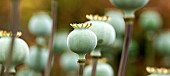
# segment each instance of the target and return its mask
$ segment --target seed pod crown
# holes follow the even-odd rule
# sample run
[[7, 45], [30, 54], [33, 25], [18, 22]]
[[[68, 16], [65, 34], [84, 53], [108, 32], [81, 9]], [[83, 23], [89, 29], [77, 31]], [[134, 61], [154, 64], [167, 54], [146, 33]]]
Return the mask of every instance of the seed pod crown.
[[74, 24], [70, 24], [74, 29], [79, 28], [89, 28], [93, 25], [90, 23], [82, 23], [76, 24], [78, 23], [72, 23]]
[[146, 67], [146, 71], [149, 73], [153, 73], [164, 74], [170, 74], [170, 69], [164, 68], [160, 68], [150, 67]]
[[109, 16], [105, 16], [93, 15], [89, 14], [91, 15], [86, 15], [86, 18], [90, 20], [94, 20], [103, 21], [109, 21], [111, 18]]
[[0, 37], [10, 37], [14, 35], [16, 37], [20, 37], [22, 34], [22, 32], [17, 32], [16, 34], [12, 34], [12, 32], [8, 32], [6, 31], [0, 30]]

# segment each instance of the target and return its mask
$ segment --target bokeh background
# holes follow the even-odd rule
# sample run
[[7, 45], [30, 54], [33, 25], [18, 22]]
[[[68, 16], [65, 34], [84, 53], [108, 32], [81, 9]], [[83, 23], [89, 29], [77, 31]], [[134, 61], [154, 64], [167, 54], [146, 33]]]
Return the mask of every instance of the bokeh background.
[[[155, 32], [158, 33], [161, 31], [168, 31], [170, 27], [170, 13], [170, 4], [169, 6], [170, 0], [150, 0], [150, 2], [143, 8], [136, 12], [136, 17], [133, 34], [133, 39], [135, 39], [138, 45], [138, 52], [136, 56], [129, 60], [127, 68], [127, 75], [125, 76], [145, 76], [148, 74], [145, 69], [147, 65], [148, 66], [165, 67], [170, 67], [170, 63], [169, 65], [164, 65], [162, 62], [163, 56], [159, 55], [160, 54], [156, 52], [153, 57], [153, 52], [155, 52], [156, 51], [151, 48], [148, 49], [154, 51], [150, 53], [152, 58], [151, 58], [147, 58], [150, 57], [148, 53], [146, 56], [148, 46], [152, 47], [150, 42], [145, 43], [147, 42], [145, 38], [146, 34], [144, 30], [143, 29], [139, 27], [138, 23], [139, 17], [141, 13], [144, 9], [154, 9], [158, 11], [161, 15], [163, 19], [163, 23], [162, 27], [158, 30]], [[74, 29], [68, 24], [73, 23], [79, 23], [87, 21], [85, 17], [86, 14], [95, 14], [104, 15], [107, 9], [117, 9], [116, 7], [109, 2], [109, 0], [58, 0], [58, 14], [57, 19], [58, 17], [57, 24], [57, 31], [63, 29], [70, 31]], [[34, 44], [35, 44], [35, 36], [28, 31], [28, 23], [30, 18], [33, 14], [37, 12], [44, 11], [48, 12], [50, 15], [51, 9], [51, 4], [50, 0], [20, 0], [20, 20], [21, 24], [19, 28], [19, 29], [23, 34], [21, 38], [23, 38], [29, 45], [30, 46]], [[0, 0], [0, 29], [3, 30], [9, 30], [10, 26], [10, 15], [11, 1], [9, 0]], [[117, 73], [121, 52], [119, 52], [110, 56], [107, 56], [112, 60], [108, 60], [108, 61], [112, 65], [116, 76], [118, 74]], [[65, 76], [66, 71], [62, 71], [61, 67], [59, 65], [59, 57], [61, 56], [56, 56], [55, 59], [55, 65], [52, 72], [54, 73], [50, 76]], [[134, 61], [129, 61], [131, 60], [136, 60]], [[148, 61], [152, 61], [150, 62], [148, 64]], [[113, 51], [117, 51], [115, 50], [110, 50]]]

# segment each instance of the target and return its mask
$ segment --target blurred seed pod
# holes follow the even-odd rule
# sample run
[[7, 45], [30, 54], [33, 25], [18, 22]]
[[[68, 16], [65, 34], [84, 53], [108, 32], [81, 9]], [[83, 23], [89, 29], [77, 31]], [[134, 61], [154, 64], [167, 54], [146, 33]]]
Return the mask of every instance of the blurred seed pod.
[[52, 28], [52, 20], [50, 16], [45, 12], [38, 12], [38, 13], [33, 15], [30, 20], [28, 25], [30, 26], [28, 27], [31, 33], [38, 36], [49, 36], [51, 32]]
[[42, 76], [40, 72], [33, 71], [29, 70], [22, 70], [18, 72], [17, 71], [16, 76]]
[[47, 65], [48, 57], [49, 54], [48, 49], [40, 47], [35, 46], [37, 47], [33, 47], [30, 49], [30, 53], [29, 56], [26, 61], [27, 66], [31, 69], [35, 70], [36, 71], [40, 71], [44, 70], [45, 66]]
[[69, 50], [67, 46], [67, 40], [68, 32], [64, 31], [60, 32], [57, 32], [54, 37], [54, 41], [53, 46], [54, 47], [53, 50], [55, 53], [63, 53]]
[[103, 16], [102, 18], [102, 16], [94, 15], [87, 15], [86, 17], [91, 20], [84, 23], [91, 23], [92, 25], [89, 29], [91, 30], [96, 34], [97, 38], [97, 47], [100, 47], [109, 46], [115, 41], [116, 35], [115, 30], [112, 26], [112, 25], [106, 22], [106, 20], [99, 20], [102, 19], [107, 18], [107, 16]]
[[125, 23], [123, 15], [123, 13], [119, 11], [115, 10], [112, 10], [108, 11], [104, 14], [107, 16], [111, 17], [111, 19], [107, 22], [109, 23], [115, 28], [116, 34], [117, 35], [124, 35], [125, 31]]
[[163, 23], [161, 15], [156, 11], [154, 10], [147, 10], [145, 11], [140, 15], [139, 24], [144, 30], [149, 31], [153, 31], [158, 30], [162, 25], [162, 21]]
[[[18, 64], [22, 64], [25, 60], [26, 58], [29, 54], [29, 48], [27, 44], [23, 39], [19, 38], [15, 38], [15, 41], [13, 49], [12, 61], [12, 65], [14, 66]], [[3, 37], [1, 38], [0, 39], [0, 46], [1, 44], [0, 53], [0, 64], [3, 64], [6, 60], [8, 56], [9, 52], [9, 50], [12, 38], [10, 37]]]
[[130, 17], [134, 17], [134, 12], [138, 9], [143, 7], [150, 1], [148, 0], [110, 0], [110, 2], [117, 6], [117, 7], [122, 9], [125, 13], [125, 16]]
[[66, 52], [64, 53], [63, 53], [60, 60], [60, 64], [63, 69], [64, 70], [69, 72], [74, 71], [75, 72], [78, 68], [79, 67], [77, 62], [78, 58], [78, 55], [72, 52]]
[[169, 55], [170, 53], [170, 46], [169, 48], [170, 44], [170, 32], [164, 32], [159, 35], [158, 36], [154, 41], [153, 44], [154, 47], [158, 52], [159, 53], [163, 55]]
[[[101, 62], [97, 64], [96, 72], [96, 76], [114, 76], [113, 70], [111, 66], [110, 65], [106, 63], [101, 63]], [[85, 67], [84, 71], [84, 75], [82, 76], [91, 76], [92, 69], [92, 65], [89, 65]]]

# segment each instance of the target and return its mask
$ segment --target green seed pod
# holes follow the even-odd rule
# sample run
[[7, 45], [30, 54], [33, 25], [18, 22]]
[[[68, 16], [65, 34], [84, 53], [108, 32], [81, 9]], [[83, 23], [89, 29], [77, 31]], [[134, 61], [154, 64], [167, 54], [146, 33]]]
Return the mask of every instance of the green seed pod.
[[149, 1], [150, 0], [110, 0], [111, 2], [111, 3], [115, 4], [115, 5], [123, 10], [124, 10], [125, 14], [125, 17], [134, 17], [134, 13], [137, 9], [141, 8], [146, 5]]
[[92, 25], [89, 29], [91, 30], [96, 34], [97, 38], [97, 47], [109, 46], [115, 41], [115, 37], [116, 37], [115, 31], [111, 24], [110, 24], [106, 22], [103, 22], [108, 20], [108, 17], [106, 16], [101, 17], [97, 15], [92, 16], [94, 15], [87, 15], [86, 17], [91, 20], [86, 22], [87, 23], [92, 23], [93, 27]]
[[[108, 64], [106, 63], [98, 63], [96, 69], [96, 76], [114, 76], [112, 67]], [[92, 65], [89, 65], [85, 67], [84, 71], [84, 75], [82, 76], [91, 76], [92, 69]]]
[[68, 51], [67, 42], [67, 40], [68, 32], [64, 31], [60, 32], [56, 32], [58, 33], [54, 36], [54, 43], [53, 48], [54, 46], [53, 51], [56, 53], [62, 53]]
[[67, 53], [63, 53], [60, 60], [60, 64], [62, 68], [66, 71], [71, 72], [72, 71], [76, 71], [78, 68], [77, 59], [78, 61], [78, 55], [72, 52], [65, 52]]
[[[15, 38], [15, 41], [13, 49], [12, 61], [12, 65], [15, 65], [20, 64], [24, 62], [29, 53], [29, 48], [27, 44], [23, 39], [19, 38]], [[1, 38], [0, 39], [0, 46], [1, 44], [0, 53], [0, 64], [3, 64], [6, 60], [8, 56], [9, 52], [9, 50], [12, 38], [10, 37], [3, 37]]]
[[147, 75], [150, 76], [170, 76], [170, 74], [149, 74], [151, 75]]
[[44, 69], [47, 64], [49, 52], [48, 51], [46, 48], [38, 47], [34, 47], [30, 49], [30, 54], [26, 61], [26, 63], [28, 66], [30, 68], [36, 71], [40, 71], [44, 70]]
[[17, 72], [16, 76], [42, 76], [41, 73], [33, 71], [27, 70], [23, 70], [18, 72]]
[[165, 55], [169, 55], [170, 53], [170, 46], [169, 48], [170, 44], [170, 32], [165, 32], [161, 34], [155, 39], [153, 44], [155, 49], [161, 54]]
[[39, 36], [43, 36], [50, 35], [52, 28], [52, 19], [51, 18], [47, 13], [43, 12], [40, 12], [32, 16], [29, 22], [29, 28], [30, 32], [34, 34], [35, 35]]
[[160, 28], [162, 24], [162, 20], [161, 16], [157, 11], [151, 10], [146, 10], [148, 11], [144, 11], [140, 16], [139, 26], [140, 25], [144, 30], [148, 30], [151, 31], [149, 30], [153, 31], [156, 30]]
[[123, 16], [123, 14], [119, 11], [109, 10], [111, 11], [108, 11], [104, 14], [107, 16], [111, 17], [111, 19], [107, 22], [109, 23], [115, 28], [116, 34], [117, 35], [124, 35], [125, 31], [125, 22]]
[[84, 58], [86, 53], [91, 51], [96, 47], [97, 43], [97, 38], [95, 34], [90, 30], [88, 28], [92, 25], [90, 24], [72, 24], [71, 26], [75, 28], [68, 36], [67, 39], [67, 44], [68, 46], [71, 50], [72, 51], [78, 54], [79, 54], [80, 58], [78, 59], [86, 59]]

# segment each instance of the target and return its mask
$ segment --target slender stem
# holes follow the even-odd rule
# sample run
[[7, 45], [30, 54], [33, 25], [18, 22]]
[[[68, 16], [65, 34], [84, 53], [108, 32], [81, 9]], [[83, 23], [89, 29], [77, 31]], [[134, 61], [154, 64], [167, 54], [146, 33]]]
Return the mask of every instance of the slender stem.
[[95, 47], [97, 48], [90, 53], [90, 54], [92, 57], [92, 69], [91, 76], [95, 76], [96, 74], [96, 67], [98, 63], [98, 60], [101, 56], [101, 49], [99, 47]]
[[92, 65], [92, 71], [91, 76], [96, 76], [96, 69], [98, 62], [98, 58], [93, 58], [93, 64], [92, 62], [93, 67]]
[[5, 68], [2, 64], [2, 66], [0, 76], [4, 76], [3, 75]]
[[124, 41], [123, 49], [120, 63], [118, 74], [118, 76], [125, 76], [126, 66], [128, 58], [128, 50], [131, 39], [132, 32], [133, 28], [133, 19], [128, 19], [126, 20], [125, 18], [126, 24], [126, 29]]
[[51, 36], [49, 42], [48, 49], [49, 47], [49, 56], [47, 65], [45, 69], [45, 75], [43, 76], [50, 76], [51, 69], [51, 65], [53, 57], [53, 52], [51, 51], [52, 49], [53, 44], [54, 34], [56, 32], [57, 18], [57, 1], [56, 0], [52, 0], [51, 3], [52, 3], [51, 6], [52, 10], [53, 24]]
[[78, 60], [79, 66], [79, 72], [78, 76], [83, 76], [83, 72], [85, 64], [85, 60], [84, 59], [80, 59]]
[[17, 30], [18, 28], [20, 23], [19, 20], [19, 0], [11, 0], [12, 2], [12, 7], [11, 11], [12, 9], [11, 17], [12, 21], [11, 19], [11, 26], [12, 24], [11, 29], [13, 36], [12, 34], [12, 39], [11, 44], [9, 50], [8, 56], [5, 63], [6, 68], [6, 72], [5, 72], [4, 76], [8, 76], [9, 73], [8, 72], [10, 68], [12, 59], [14, 45], [15, 37], [16, 32], [17, 34]]

